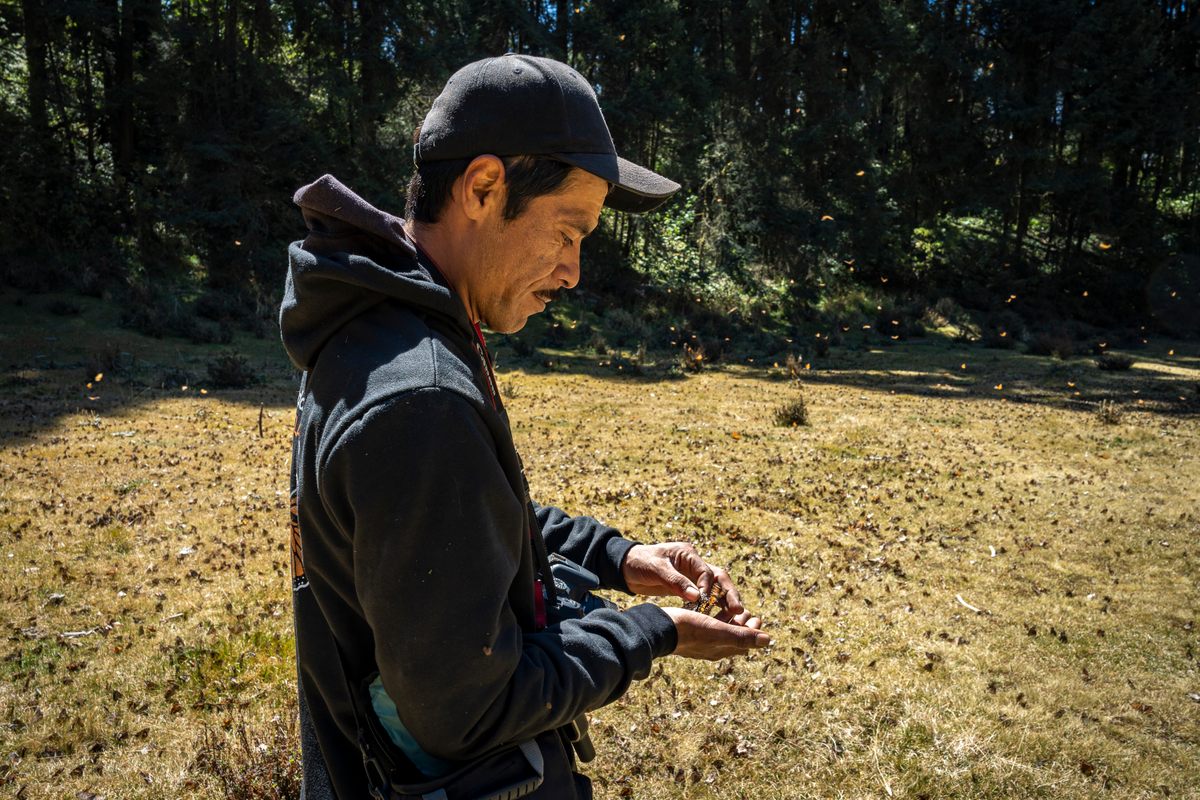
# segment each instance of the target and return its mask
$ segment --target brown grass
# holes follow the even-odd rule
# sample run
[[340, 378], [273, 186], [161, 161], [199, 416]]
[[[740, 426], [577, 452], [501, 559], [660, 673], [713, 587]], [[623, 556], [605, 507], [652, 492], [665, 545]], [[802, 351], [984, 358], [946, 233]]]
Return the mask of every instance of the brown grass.
[[[514, 426], [537, 498], [611, 521], [641, 540], [686, 539], [729, 568], [775, 638], [774, 647], [741, 660], [707, 663], [666, 659], [621, 701], [593, 715], [598, 758], [589, 768], [603, 798], [993, 798], [1194, 797], [1200, 774], [1200, 593], [1198, 424], [1191, 392], [1200, 371], [1195, 345], [1150, 346], [1131, 372], [1110, 377], [1085, 359], [1063, 362], [930, 340], [886, 349], [831, 353], [828, 368], [805, 373], [809, 427], [776, 427], [772, 415], [790, 390], [785, 369], [714, 368], [680, 379], [649, 363], [640, 378], [620, 377], [578, 354], [554, 354], [569, 372], [505, 371]], [[6, 623], [0, 656], [0, 793], [28, 797], [226, 797], [222, 766], [285, 750], [294, 686], [286, 557], [286, 497], [293, 386], [271, 343], [235, 342], [267, 381], [254, 389], [225, 392], [150, 388], [168, 366], [201, 375], [214, 350], [147, 340], [105, 327], [107, 311], [82, 298], [80, 316], [38, 318], [13, 312], [0, 296], [0, 613]], [[80, 380], [92, 329], [98, 326], [136, 366], [87, 390]], [[1092, 409], [1107, 396], [1128, 401], [1118, 424], [1098, 425]], [[274, 780], [271, 760], [252, 766]]]

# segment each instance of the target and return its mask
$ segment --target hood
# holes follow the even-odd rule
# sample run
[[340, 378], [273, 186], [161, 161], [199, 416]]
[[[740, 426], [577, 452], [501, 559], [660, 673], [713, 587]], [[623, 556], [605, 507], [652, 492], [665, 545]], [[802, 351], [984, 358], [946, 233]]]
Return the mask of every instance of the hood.
[[289, 245], [289, 267], [280, 315], [282, 341], [293, 364], [303, 370], [310, 369], [324, 344], [344, 324], [380, 302], [394, 300], [452, 320], [469, 336], [472, 329], [460, 300], [436, 269], [419, 262], [416, 248], [403, 232], [403, 220], [371, 205], [329, 174], [296, 191], [293, 200], [300, 207], [308, 232], [305, 240]]

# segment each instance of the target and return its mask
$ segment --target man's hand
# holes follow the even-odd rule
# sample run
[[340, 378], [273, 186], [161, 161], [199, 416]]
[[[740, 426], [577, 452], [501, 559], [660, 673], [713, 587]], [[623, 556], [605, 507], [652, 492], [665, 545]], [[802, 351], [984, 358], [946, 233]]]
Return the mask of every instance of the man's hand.
[[751, 618], [744, 624], [730, 624], [697, 612], [672, 607], [663, 609], [675, 624], [678, 639], [674, 654], [684, 657], [711, 660], [746, 654], [752, 649], [766, 647], [771, 641], [768, 635], [759, 631], [760, 621], [756, 618]]
[[695, 602], [716, 583], [726, 590], [725, 607], [717, 616], [718, 620], [738, 626], [745, 626], [752, 617], [744, 608], [738, 592], [726, 570], [707, 564], [690, 543], [672, 542], [652, 545], [636, 545], [629, 550], [622, 565], [622, 573], [630, 592], [648, 596], [677, 596], [688, 602]]

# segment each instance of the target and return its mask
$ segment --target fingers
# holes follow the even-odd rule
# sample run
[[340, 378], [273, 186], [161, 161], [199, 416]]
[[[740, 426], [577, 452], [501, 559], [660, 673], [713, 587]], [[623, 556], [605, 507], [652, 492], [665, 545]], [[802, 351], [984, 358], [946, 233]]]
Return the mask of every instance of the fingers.
[[638, 594], [657, 595], [676, 595], [688, 602], [699, 601], [701, 592], [694, 582], [691, 568], [679, 569], [680, 554], [687, 545], [679, 542], [653, 545], [636, 545], [629, 550], [622, 565], [622, 574], [630, 591]]
[[643, 545], [635, 546], [627, 557], [627, 582], [630, 589], [651, 594], [674, 594], [693, 604], [718, 585], [724, 590], [723, 607], [716, 619], [742, 627], [749, 618], [739, 592], [727, 570], [707, 564], [691, 543], [673, 542], [648, 547]]
[[677, 594], [689, 602], [695, 602], [699, 600], [701, 596], [701, 590], [685, 575], [677, 571], [668, 577], [669, 582], [676, 587]]
[[754, 628], [731, 626], [724, 626], [732, 630], [727, 630], [719, 632], [722, 641], [716, 642], [710, 650], [705, 653], [700, 657], [709, 660], [716, 660], [731, 656], [744, 655], [755, 649], [763, 648], [770, 644], [770, 637]]
[[729, 574], [724, 568], [717, 567], [712, 569], [716, 580], [721, 587], [726, 591], [725, 602], [725, 607], [729, 613], [731, 618], [743, 613], [745, 610], [739, 594]]
[[716, 616], [717, 619], [732, 625], [750, 627], [750, 622], [753, 621], [757, 623], [754, 627], [759, 627], [762, 623], [757, 617], [753, 617], [750, 612], [744, 610], [740, 613], [734, 615], [730, 610], [726, 609]]
[[770, 637], [759, 630], [760, 621], [756, 618], [748, 618], [745, 625], [736, 625], [723, 622], [715, 618], [681, 609], [665, 608], [665, 612], [671, 617], [676, 627], [677, 635], [676, 655], [692, 658], [710, 660], [745, 654], [751, 650], [767, 646], [770, 642]]
[[693, 582], [700, 592], [706, 593], [710, 591], [713, 581], [713, 570], [700, 556], [693, 545], [681, 543], [673, 561], [676, 569], [690, 579], [689, 583]]

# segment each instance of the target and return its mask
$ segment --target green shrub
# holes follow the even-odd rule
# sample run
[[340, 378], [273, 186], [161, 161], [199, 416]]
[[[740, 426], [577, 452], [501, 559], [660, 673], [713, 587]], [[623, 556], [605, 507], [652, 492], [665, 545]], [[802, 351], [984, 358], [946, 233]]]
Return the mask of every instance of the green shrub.
[[259, 378], [243, 355], [228, 351], [207, 364], [208, 381], [213, 388], [245, 388], [258, 382]]
[[1024, 333], [1025, 327], [1023, 319], [1014, 312], [1006, 310], [994, 314], [989, 317], [983, 331], [982, 342], [985, 347], [1004, 349], [1012, 349]]
[[890, 304], [880, 307], [874, 319], [873, 326], [876, 333], [890, 340], [905, 340], [911, 337], [924, 335], [924, 330], [920, 323], [913, 315], [911, 309], [901, 305], [894, 305]]
[[804, 367], [803, 357], [793, 353], [789, 353], [786, 358], [785, 364], [789, 376], [792, 380], [799, 381]]
[[935, 328], [950, 326], [962, 327], [970, 321], [970, 315], [960, 304], [950, 297], [941, 297], [933, 305], [926, 309], [923, 315], [923, 319], [930, 327]]
[[255, 317], [256, 309], [253, 300], [242, 293], [234, 291], [208, 289], [196, 301], [194, 307], [195, 313], [199, 316], [216, 322], [245, 321]]
[[689, 344], [685, 343], [679, 353], [678, 360], [678, 364], [682, 369], [696, 373], [700, 372], [704, 365], [705, 357], [705, 351], [703, 345], [698, 345], [694, 347]]
[[877, 292], [857, 287], [837, 292], [831, 292], [821, 297], [817, 303], [817, 310], [823, 319], [835, 321], [839, 325], [856, 328], [873, 317], [884, 300]]
[[175, 389], [192, 383], [192, 374], [182, 367], [174, 366], [165, 369], [159, 376], [157, 383], [158, 387], [162, 389]]
[[1030, 337], [1027, 346], [1027, 350], [1030, 354], [1042, 356], [1051, 356], [1063, 360], [1067, 359], [1075, 354], [1075, 346], [1073, 340], [1064, 333], [1059, 332], [1055, 333], [1041, 332]]
[[597, 331], [592, 331], [591, 335], [586, 344], [587, 349], [597, 355], [603, 356], [608, 354], [609, 350], [609, 345], [605, 338]]
[[56, 316], [77, 316], [81, 314], [81, 308], [76, 304], [60, 299], [49, 302], [47, 306], [47, 311]]
[[84, 377], [86, 381], [94, 381], [97, 375], [116, 373], [121, 364], [121, 353], [118, 347], [110, 343], [90, 349], [84, 359]]
[[552, 347], [560, 348], [566, 345], [569, 337], [569, 329], [557, 320], [547, 325], [542, 335], [541, 344]]
[[604, 326], [610, 341], [617, 346], [635, 346], [639, 343], [648, 340], [652, 334], [651, 326], [640, 316], [621, 308], [608, 310], [604, 315]]
[[1133, 358], [1126, 355], [1110, 352], [1104, 352], [1096, 361], [1097, 366], [1101, 369], [1111, 371], [1125, 371], [1130, 369], [1134, 363]]
[[507, 343], [511, 346], [515, 355], [521, 358], [531, 356], [534, 352], [535, 348], [532, 342], [526, 337], [519, 335], [513, 335], [506, 338]]

